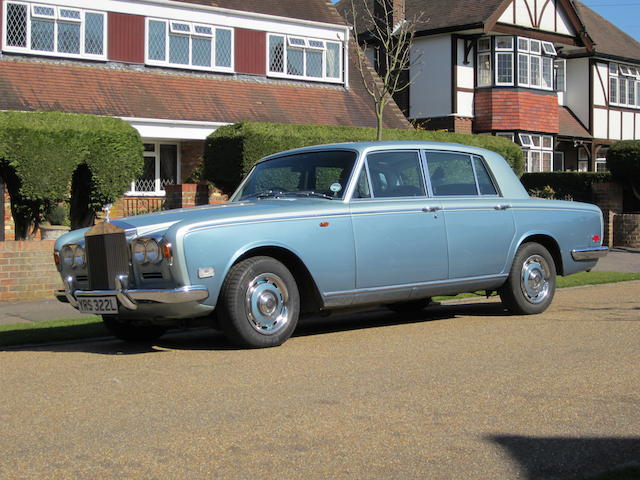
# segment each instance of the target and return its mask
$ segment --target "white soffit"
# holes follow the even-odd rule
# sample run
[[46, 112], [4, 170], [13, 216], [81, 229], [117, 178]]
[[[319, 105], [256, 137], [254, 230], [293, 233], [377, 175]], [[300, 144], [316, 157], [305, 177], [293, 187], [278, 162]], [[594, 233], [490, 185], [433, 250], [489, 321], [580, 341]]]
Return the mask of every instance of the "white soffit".
[[203, 140], [214, 131], [221, 126], [228, 125], [228, 123], [216, 122], [203, 122], [179, 120], [151, 119], [143, 118], [120, 117], [137, 130], [142, 138], [146, 138], [180, 140]]

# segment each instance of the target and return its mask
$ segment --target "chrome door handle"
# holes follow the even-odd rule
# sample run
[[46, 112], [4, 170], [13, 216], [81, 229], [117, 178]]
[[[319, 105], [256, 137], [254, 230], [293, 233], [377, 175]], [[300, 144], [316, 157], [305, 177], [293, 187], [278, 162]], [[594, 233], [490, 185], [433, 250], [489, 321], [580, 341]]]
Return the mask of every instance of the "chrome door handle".
[[510, 208], [511, 206], [508, 204], [500, 204], [493, 207], [497, 210], [505, 210]]
[[436, 212], [442, 209], [438, 206], [429, 206], [427, 207], [422, 208], [422, 211], [427, 213], [432, 212]]

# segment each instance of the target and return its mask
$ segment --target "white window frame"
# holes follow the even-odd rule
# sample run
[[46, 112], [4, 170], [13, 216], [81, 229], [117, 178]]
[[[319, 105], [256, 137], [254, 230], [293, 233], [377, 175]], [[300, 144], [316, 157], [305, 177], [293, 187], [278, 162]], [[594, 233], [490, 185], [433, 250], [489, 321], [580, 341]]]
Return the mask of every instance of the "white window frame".
[[[23, 1], [5, 0], [2, 4], [2, 50], [11, 53], [18, 53], [52, 57], [77, 58], [95, 60], [107, 60], [108, 12], [98, 10], [72, 7], [63, 7]], [[26, 26], [26, 47], [11, 46], [8, 44], [9, 34], [7, 15], [9, 4], [21, 5], [25, 6], [27, 11]], [[32, 43], [31, 30], [32, 19], [40, 19], [52, 21], [54, 25], [53, 51], [38, 50], [31, 48]], [[103, 19], [102, 54], [86, 53], [85, 36], [86, 14], [94, 14], [101, 15]], [[59, 23], [72, 23], [80, 25], [80, 36], [79, 41], [80, 53], [57, 52]], [[61, 10], [80, 11], [80, 19], [65, 17], [61, 17]], [[35, 7], [51, 8], [54, 15], [34, 14]]]
[[496, 132], [494, 136], [506, 138], [511, 141], [514, 141], [514, 133], [512, 132]]
[[[235, 33], [233, 28], [214, 25], [152, 17], [145, 18], [145, 64], [153, 66], [158, 66], [190, 70], [211, 71], [230, 73], [235, 72]], [[150, 59], [149, 25], [151, 21], [160, 22], [165, 22], [165, 60]], [[186, 64], [170, 63], [170, 34], [177, 35], [181, 35], [189, 38], [188, 63]], [[192, 51], [194, 38], [211, 38], [211, 66], [207, 66], [193, 65]], [[222, 66], [216, 65], [216, 30], [229, 31], [231, 36], [230, 49], [230, 66]], [[205, 28], [211, 28], [211, 34], [196, 32], [196, 27]], [[188, 25], [190, 31], [179, 30], [174, 27], [174, 25]]]
[[[553, 171], [554, 161], [553, 136], [549, 135], [530, 133], [520, 133], [518, 137], [524, 153], [526, 163], [525, 167], [527, 172], [540, 172]], [[538, 170], [534, 170], [532, 163], [534, 153], [539, 156]], [[545, 161], [549, 163], [550, 167], [548, 170], [543, 168]]]
[[[518, 78], [517, 85], [519, 86], [541, 90], [554, 91], [555, 87], [554, 66], [556, 51], [552, 43], [523, 37], [516, 37], [517, 53], [517, 66]], [[520, 78], [520, 60], [527, 58], [527, 76], [526, 81]], [[533, 76], [533, 63], [538, 62], [538, 76]], [[549, 82], [545, 84], [544, 72], [549, 69], [550, 78], [548, 78]], [[546, 63], [547, 69], [544, 68]]]
[[[566, 60], [564, 59], [556, 58], [554, 61], [554, 87], [556, 91], [562, 92], [566, 92]], [[558, 76], [559, 78], [558, 72], [563, 71], [562, 78], [562, 83], [558, 82]]]
[[589, 157], [587, 153], [584, 149], [585, 148], [579, 148], [577, 158], [578, 156], [578, 171], [581, 172], [586, 172], [590, 171], [588, 169]]
[[[329, 83], [343, 84], [346, 77], [344, 57], [344, 43], [341, 41], [302, 37], [298, 35], [288, 35], [283, 33], [273, 32], [268, 32], [266, 44], [266, 68], [267, 76], [277, 78], [282, 78]], [[270, 41], [271, 37], [283, 37], [283, 50], [282, 54], [283, 72], [272, 71], [270, 59]], [[287, 52], [289, 47], [303, 51], [303, 75], [296, 75], [287, 73]], [[322, 52], [322, 76], [317, 77], [305, 75], [307, 66], [306, 55], [306, 51]], [[328, 44], [333, 44], [338, 45], [339, 59], [338, 58], [339, 70], [339, 77], [331, 77], [327, 76], [327, 66]], [[291, 44], [292, 40], [300, 40], [304, 41], [304, 46], [300, 44]], [[322, 43], [322, 47], [310, 44], [314, 42]]]
[[130, 190], [123, 195], [127, 196], [154, 196], [152, 197], [166, 196], [166, 191], [161, 187], [160, 170], [160, 145], [176, 145], [176, 184], [181, 183], [181, 155], [180, 142], [176, 141], [152, 139], [142, 139], [143, 144], [155, 144], [154, 152], [143, 152], [144, 157], [155, 157], [155, 168], [154, 191], [139, 191], [135, 190], [135, 187], [137, 179], [132, 180]]
[[[640, 76], [640, 67], [629, 65], [624, 65], [616, 63], [609, 63], [609, 83], [608, 87], [609, 105], [636, 110], [640, 109], [640, 81], [636, 79]], [[624, 97], [621, 93], [621, 88], [624, 84]], [[615, 86], [616, 93], [614, 99], [612, 93]], [[631, 95], [632, 90], [634, 94], [632, 99]]]

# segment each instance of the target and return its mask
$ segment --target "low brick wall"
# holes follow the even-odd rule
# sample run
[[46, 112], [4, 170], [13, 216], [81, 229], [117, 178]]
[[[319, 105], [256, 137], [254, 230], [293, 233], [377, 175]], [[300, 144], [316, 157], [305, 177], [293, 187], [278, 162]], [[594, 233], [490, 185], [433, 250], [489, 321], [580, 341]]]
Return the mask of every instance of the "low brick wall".
[[619, 214], [615, 215], [613, 223], [614, 231], [614, 245], [618, 247], [640, 248], [640, 213], [638, 214]]
[[0, 242], [0, 303], [48, 299], [52, 299], [52, 291], [63, 286], [54, 264], [52, 256], [54, 241], [10, 241], [8, 242]]

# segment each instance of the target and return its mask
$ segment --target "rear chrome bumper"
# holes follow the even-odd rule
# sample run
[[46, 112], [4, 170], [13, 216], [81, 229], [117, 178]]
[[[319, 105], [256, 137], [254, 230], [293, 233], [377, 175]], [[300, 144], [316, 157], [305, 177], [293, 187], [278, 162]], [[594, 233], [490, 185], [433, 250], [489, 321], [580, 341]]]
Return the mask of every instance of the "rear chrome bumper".
[[63, 280], [65, 288], [54, 291], [54, 296], [60, 301], [66, 303], [70, 303], [74, 308], [78, 308], [78, 298], [83, 298], [101, 296], [115, 296], [121, 306], [129, 310], [136, 310], [140, 302], [164, 304], [177, 304], [204, 300], [209, 296], [209, 292], [205, 286], [187, 286], [171, 289], [136, 289], [130, 290], [125, 288], [127, 281], [126, 276], [120, 275], [115, 280], [115, 289], [111, 290], [77, 290], [73, 288], [73, 280], [70, 276]]
[[571, 251], [572, 258], [576, 261], [593, 261], [606, 256], [609, 250], [608, 247], [601, 246], [603, 247], [597, 247], [586, 249], [575, 249]]

